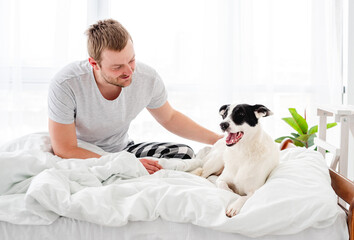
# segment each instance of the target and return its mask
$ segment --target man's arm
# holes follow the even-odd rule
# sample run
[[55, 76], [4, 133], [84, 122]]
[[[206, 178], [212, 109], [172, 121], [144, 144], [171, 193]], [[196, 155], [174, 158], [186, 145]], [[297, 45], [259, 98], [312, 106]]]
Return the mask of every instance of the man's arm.
[[192, 140], [208, 144], [214, 144], [218, 140], [224, 136], [215, 133], [201, 126], [183, 114], [179, 112], [172, 108], [170, 104], [167, 101], [164, 105], [159, 108], [155, 109], [147, 109], [157, 121], [165, 128], [171, 132], [179, 136]]
[[93, 158], [97, 158], [101, 157], [100, 155], [79, 147], [78, 147], [77, 143], [77, 139], [75, 127], [75, 123], [69, 124], [64, 124], [58, 123], [50, 119], [49, 120], [49, 132], [52, 146], [54, 154], [62, 158], [77, 158], [82, 159]]
[[[51, 141], [52, 146], [54, 154], [62, 158], [75, 158], [82, 159], [93, 158], [97, 158], [101, 157], [100, 155], [85, 149], [81, 148], [77, 146], [77, 139], [75, 127], [75, 123], [69, 124], [64, 124], [58, 123], [50, 119], [49, 120], [49, 130]], [[139, 159], [140, 161], [149, 173], [152, 174], [162, 168], [156, 161], [149, 159]]]

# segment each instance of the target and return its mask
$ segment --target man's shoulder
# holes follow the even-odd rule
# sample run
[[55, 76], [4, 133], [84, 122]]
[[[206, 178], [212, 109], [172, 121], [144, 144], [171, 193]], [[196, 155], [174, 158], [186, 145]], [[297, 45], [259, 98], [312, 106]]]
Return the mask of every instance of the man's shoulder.
[[88, 61], [86, 60], [82, 60], [84, 61], [76, 61], [69, 64], [65, 66], [55, 74], [52, 80], [60, 84], [69, 80], [75, 80], [86, 76], [90, 76], [92, 71], [91, 67]]
[[135, 72], [136, 77], [149, 78], [155, 78], [157, 74], [156, 70], [150, 66], [142, 62], [138, 61], [137, 61], [136, 65]]

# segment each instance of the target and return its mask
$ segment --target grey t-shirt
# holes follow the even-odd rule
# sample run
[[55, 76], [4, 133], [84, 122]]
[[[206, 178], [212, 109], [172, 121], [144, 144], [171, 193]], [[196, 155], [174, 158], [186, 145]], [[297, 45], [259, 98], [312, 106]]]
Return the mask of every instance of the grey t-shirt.
[[142, 63], [137, 62], [132, 78], [132, 83], [127, 87], [123, 88], [118, 98], [114, 100], [108, 100], [103, 97], [100, 92], [95, 81], [92, 68], [87, 60], [83, 61], [75, 62], [63, 68], [60, 72], [55, 75], [50, 84], [48, 96], [48, 114], [50, 119], [56, 122], [64, 124], [70, 124], [75, 122], [77, 138], [103, 148], [106, 152], [116, 152], [120, 151], [127, 146], [129, 140], [128, 133], [129, 126], [132, 120], [145, 108], [150, 108], [152, 109], [160, 107], [167, 101], [167, 93], [164, 85], [160, 77], [154, 69]]

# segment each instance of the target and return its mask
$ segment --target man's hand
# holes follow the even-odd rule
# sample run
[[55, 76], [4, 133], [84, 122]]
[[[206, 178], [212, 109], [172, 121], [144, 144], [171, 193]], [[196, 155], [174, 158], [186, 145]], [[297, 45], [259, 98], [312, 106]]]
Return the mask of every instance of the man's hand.
[[149, 173], [150, 174], [152, 174], [162, 169], [162, 166], [158, 164], [158, 162], [154, 160], [141, 158], [140, 160], [139, 158], [140, 161]]

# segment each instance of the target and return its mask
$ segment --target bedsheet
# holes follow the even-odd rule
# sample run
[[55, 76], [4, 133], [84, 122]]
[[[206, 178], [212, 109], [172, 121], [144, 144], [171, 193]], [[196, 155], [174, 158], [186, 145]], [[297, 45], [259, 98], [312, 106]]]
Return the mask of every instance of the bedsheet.
[[[48, 133], [39, 133], [26, 136], [0, 147], [0, 220], [16, 224], [37, 225], [50, 224], [62, 216], [107, 226], [124, 226], [130, 221], [154, 221], [159, 217], [163, 220], [182, 223], [189, 223], [225, 232], [237, 233], [250, 237], [257, 237], [267, 235], [283, 235], [294, 234], [310, 227], [317, 228], [325, 228], [335, 223], [342, 210], [336, 205], [336, 196], [330, 185], [328, 169], [322, 155], [314, 151], [302, 148], [295, 148], [282, 151], [280, 164], [271, 174], [264, 186], [257, 190], [253, 196], [247, 201], [239, 214], [231, 219], [225, 215], [226, 206], [236, 199], [239, 195], [218, 188], [210, 181], [186, 172], [201, 164], [201, 159], [185, 160], [172, 160], [162, 159], [161, 164], [167, 164], [164, 169], [150, 176], [137, 158], [130, 153], [124, 152], [108, 154], [104, 153], [103, 157], [84, 160], [78, 159], [62, 159], [52, 154]], [[80, 142], [81, 146], [97, 151], [103, 151], [94, 146]]]

